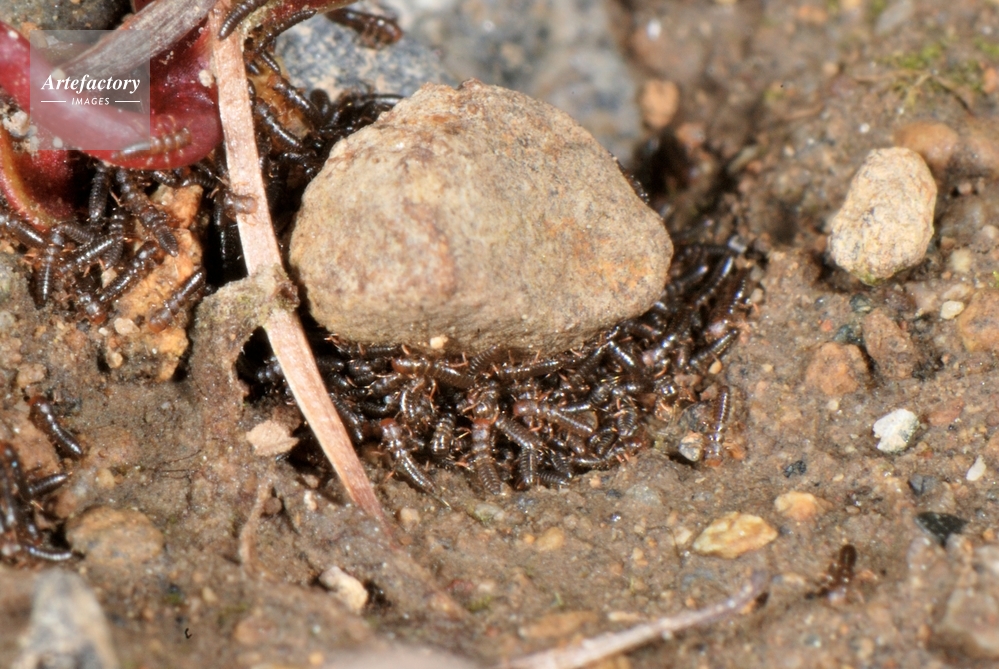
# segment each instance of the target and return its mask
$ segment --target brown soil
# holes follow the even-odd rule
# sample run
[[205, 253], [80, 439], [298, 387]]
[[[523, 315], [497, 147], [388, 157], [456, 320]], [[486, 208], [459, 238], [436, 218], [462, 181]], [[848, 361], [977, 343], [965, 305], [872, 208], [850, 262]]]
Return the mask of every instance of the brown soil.
[[[86, 529], [91, 506], [140, 511], [164, 538], [134, 538], [126, 525], [111, 558], [96, 552], [68, 564], [95, 589], [123, 667], [319, 666], [350, 651], [380, 649], [399, 642], [434, 647], [487, 663], [723, 599], [759, 567], [775, 575], [766, 601], [746, 615], [614, 659], [616, 667], [923, 667], [993, 665], [972, 656], [992, 652], [941, 622], [951, 590], [970, 581], [973, 551], [998, 541], [999, 515], [999, 402], [994, 335], [962, 340], [959, 321], [940, 318], [940, 303], [994, 291], [999, 246], [981, 230], [999, 209], [996, 125], [999, 6], [969, 0], [913, 2], [907, 18], [903, 2], [692, 3], [637, 0], [617, 7], [622, 43], [640, 76], [672, 80], [680, 86], [680, 111], [670, 127], [695, 160], [689, 185], [674, 199], [674, 226], [712, 216], [721, 235], [736, 229], [765, 257], [765, 273], [744, 337], [725, 359], [725, 377], [735, 393], [728, 443], [739, 454], [716, 468], [692, 467], [652, 449], [611, 471], [588, 473], [563, 490], [538, 489], [487, 500], [460, 472], [436, 472], [451, 509], [371, 467], [385, 510], [407, 521], [395, 530], [401, 551], [343, 500], [336, 480], [253, 455], [244, 434], [267, 417], [288, 423], [288, 407], [244, 403], [230, 363], [256, 321], [253, 295], [216, 296], [199, 309], [189, 372], [183, 380], [157, 384], [133, 374], [142, 361], [109, 371], [102, 350], [103, 332], [48, 309], [35, 310], [27, 291], [25, 263], [10, 251], [0, 256], [0, 438], [14, 442], [27, 466], [48, 474], [58, 466], [52, 446], [27, 421], [26, 391], [54, 389], [68, 425], [90, 451], [52, 505], [55, 513]], [[891, 145], [894, 131], [914, 119], [946, 122], [966, 146], [938, 173], [937, 232], [923, 264], [872, 289], [827, 264], [823, 226], [842, 201], [851, 176], [870, 149]], [[776, 541], [734, 559], [698, 555], [690, 544], [709, 523], [731, 511], [761, 516], [779, 531]], [[9, 665], [27, 626], [34, 569], [0, 569], [0, 664]], [[899, 407], [921, 418], [910, 448], [896, 456], [876, 451], [872, 423]], [[365, 583], [375, 596], [360, 615], [349, 613], [316, 579], [334, 564]], [[815, 595], [842, 545], [857, 547], [855, 577], [842, 596]], [[924, 511], [953, 513], [968, 524], [942, 546], [913, 521]], [[775, 498], [793, 490], [818, 497], [815, 515], [796, 521], [775, 509]], [[870, 350], [864, 343], [874, 332], [902, 343]], [[987, 468], [972, 482], [967, 475], [979, 456]]]

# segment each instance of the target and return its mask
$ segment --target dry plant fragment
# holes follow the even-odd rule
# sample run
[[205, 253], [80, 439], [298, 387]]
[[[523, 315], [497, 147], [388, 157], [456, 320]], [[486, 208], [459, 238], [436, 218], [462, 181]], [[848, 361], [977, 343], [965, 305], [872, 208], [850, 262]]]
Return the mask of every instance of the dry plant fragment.
[[[252, 198], [259, 205], [236, 215], [247, 271], [250, 276], [270, 266], [282, 267], [281, 258], [270, 220], [254, 137], [254, 130], [245, 74], [241, 34], [214, 41], [212, 50], [214, 74], [218, 85], [219, 110], [224, 131], [231, 190], [239, 196]], [[264, 327], [296, 401], [341, 480], [351, 500], [367, 513], [384, 523], [384, 515], [336, 411], [331, 405], [297, 314], [284, 310], [276, 310]], [[217, 35], [230, 4], [222, 0], [209, 14], [209, 28], [213, 36]]]
[[654, 622], [642, 624], [621, 632], [609, 633], [585, 640], [575, 647], [540, 652], [500, 664], [496, 669], [576, 669], [636, 648], [660, 638], [667, 638], [676, 632], [698, 626], [716, 622], [745, 607], [761, 594], [769, 582], [769, 575], [761, 569], [753, 572], [749, 581], [732, 597], [704, 608], [658, 619]]

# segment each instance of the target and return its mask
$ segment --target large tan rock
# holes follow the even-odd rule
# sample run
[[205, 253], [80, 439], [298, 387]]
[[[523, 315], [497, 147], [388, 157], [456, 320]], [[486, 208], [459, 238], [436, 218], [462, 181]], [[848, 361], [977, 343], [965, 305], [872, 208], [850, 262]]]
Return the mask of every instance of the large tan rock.
[[619, 320], [644, 312], [659, 295], [665, 283], [673, 247], [659, 217], [634, 194], [611, 155], [565, 113], [525, 95], [471, 80], [457, 89], [429, 84], [373, 124], [338, 144], [321, 172], [306, 191], [291, 242], [290, 261], [305, 287], [312, 316], [330, 331], [353, 340], [372, 343], [405, 343], [417, 348], [444, 347], [448, 350], [474, 352], [494, 345], [550, 352], [569, 348]]
[[888, 278], [902, 270], [916, 265], [922, 260], [933, 233], [933, 218], [937, 188], [929, 169], [921, 156], [907, 147], [872, 150], [852, 181], [844, 204], [831, 221], [830, 250], [833, 261], [865, 283], [873, 284]]

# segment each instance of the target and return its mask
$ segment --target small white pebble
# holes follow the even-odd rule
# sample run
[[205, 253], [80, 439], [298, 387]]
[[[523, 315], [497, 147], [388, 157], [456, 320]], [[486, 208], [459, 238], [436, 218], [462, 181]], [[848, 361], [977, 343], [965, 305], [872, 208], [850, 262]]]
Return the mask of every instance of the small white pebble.
[[971, 250], [964, 248], [960, 248], [953, 251], [948, 263], [951, 270], [959, 274], [967, 274], [971, 270], [974, 258]]
[[966, 473], [966, 480], [970, 482], [974, 482], [982, 478], [985, 473], [987, 468], [984, 460], [980, 454]]
[[906, 449], [919, 424], [917, 416], [912, 412], [906, 409], [897, 409], [876, 421], [873, 426], [873, 434], [880, 439], [876, 449], [886, 453], [899, 453]]
[[948, 300], [941, 305], [940, 314], [941, 319], [946, 320], [950, 320], [955, 318], [965, 310], [965, 303], [954, 300]]
[[440, 335], [434, 337], [429, 340], [429, 344], [432, 350], [442, 350], [448, 342], [448, 337], [445, 335]]
[[834, 398], [828, 401], [826, 407], [828, 411], [833, 412], [839, 410], [839, 400]]
[[368, 594], [366, 589], [360, 581], [336, 566], [331, 566], [320, 575], [319, 582], [330, 591], [351, 611], [356, 614], [361, 612], [368, 600]]

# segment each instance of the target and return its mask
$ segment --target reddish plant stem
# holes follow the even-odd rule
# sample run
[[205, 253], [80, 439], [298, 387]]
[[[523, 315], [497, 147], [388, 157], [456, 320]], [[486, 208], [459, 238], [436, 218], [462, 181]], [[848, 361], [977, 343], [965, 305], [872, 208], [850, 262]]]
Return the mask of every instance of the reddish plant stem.
[[[230, 187], [235, 194], [253, 199], [257, 203], [250, 212], [236, 215], [247, 271], [251, 275], [269, 265], [283, 266], [269, 215], [263, 180], [260, 172], [242, 51], [243, 36], [239, 30], [222, 41], [215, 39], [229, 6], [228, 0], [221, 0], [209, 14], [209, 27], [212, 37], [213, 69], [218, 88], [219, 109], [224, 132]], [[343, 484], [350, 499], [363, 510], [384, 523], [383, 512], [337, 413], [330, 402], [300, 321], [295, 313], [277, 310], [265, 327], [270, 343], [298, 405]]]

